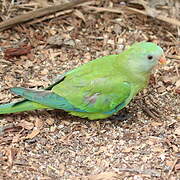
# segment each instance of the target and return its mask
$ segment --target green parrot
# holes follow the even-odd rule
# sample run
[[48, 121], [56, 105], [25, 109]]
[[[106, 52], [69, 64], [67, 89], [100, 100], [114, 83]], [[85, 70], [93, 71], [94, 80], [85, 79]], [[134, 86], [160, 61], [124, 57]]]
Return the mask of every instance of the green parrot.
[[83, 65], [60, 76], [56, 82], [43, 90], [35, 90], [18, 87], [10, 89], [12, 92], [25, 98], [23, 101], [0, 105], [0, 114], [4, 114], [41, 109], [61, 109], [68, 112], [73, 115], [92, 120], [99, 119], [103, 119], [113, 115], [126, 106], [138, 92], [147, 86], [150, 76], [151, 71], [155, 65], [157, 65], [159, 61], [164, 63], [162, 48], [151, 42], [140, 42], [134, 44], [126, 50], [117, 55], [112, 55], [98, 58]]

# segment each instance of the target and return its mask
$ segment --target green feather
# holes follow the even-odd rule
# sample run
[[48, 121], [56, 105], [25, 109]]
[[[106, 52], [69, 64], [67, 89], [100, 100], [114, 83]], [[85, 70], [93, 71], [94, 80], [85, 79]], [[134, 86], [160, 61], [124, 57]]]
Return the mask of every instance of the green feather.
[[89, 62], [77, 68], [62, 75], [58, 80], [43, 91], [37, 91], [21, 88], [12, 89], [13, 92], [27, 99], [18, 103], [0, 105], [0, 114], [24, 111], [27, 110], [32, 110], [45, 108], [58, 109], [62, 109], [75, 116], [86, 117], [90, 119], [102, 119], [110, 116], [117, 112], [126, 106], [140, 90], [147, 86], [151, 71], [163, 54], [163, 51], [160, 47], [153, 43], [147, 42], [142, 42], [133, 44], [131, 47], [120, 54], [116, 55], [105, 56]]
[[48, 107], [41, 104], [29, 101], [24, 101], [20, 102], [11, 103], [0, 105], [0, 114], [6, 114], [20, 112], [26, 111], [30, 111], [38, 109], [47, 109]]

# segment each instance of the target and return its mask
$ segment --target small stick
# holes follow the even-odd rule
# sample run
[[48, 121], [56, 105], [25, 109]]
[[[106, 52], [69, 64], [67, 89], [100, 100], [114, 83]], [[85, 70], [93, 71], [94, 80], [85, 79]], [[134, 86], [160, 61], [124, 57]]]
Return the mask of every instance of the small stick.
[[178, 160], [178, 158], [176, 158], [173, 163], [169, 172], [167, 176], [167, 178], [168, 180], [170, 176]]
[[180, 60], [180, 56], [176, 55], [167, 55], [165, 56], [171, 59]]
[[141, 106], [138, 102], [139, 107], [148, 115], [152, 118], [155, 119], [159, 117], [158, 113], [157, 115], [158, 111], [157, 110], [156, 114], [152, 113], [149, 109], [150, 108], [147, 108], [142, 105]]
[[141, 106], [143, 107], [141, 107], [144, 112], [148, 114], [151, 118], [155, 119], [159, 116], [156, 114], [155, 116], [148, 108]]
[[69, 3], [56, 5], [55, 5], [43, 8], [38, 9], [16, 17], [6, 20], [0, 23], [0, 31], [2, 31], [11, 27], [16, 24], [17, 24], [31, 20], [35, 18], [41, 17], [47, 15], [60, 11], [69, 9], [74, 7], [82, 3], [89, 1], [90, 0], [75, 0]]
[[[162, 21], [172, 24], [178, 26], [180, 26], [180, 21], [176, 19], [163, 16], [159, 15], [158, 15], [153, 18], [155, 18]], [[145, 12], [141, 10], [136, 9], [128, 7], [126, 7], [126, 9], [139, 13], [145, 15], [153, 17], [151, 16], [153, 15], [148, 14]]]
[[141, 170], [137, 168], [138, 169], [134, 168], [118, 168], [119, 171], [125, 171], [134, 173], [145, 174], [155, 177], [160, 177], [160, 173], [154, 170], [149, 169], [145, 170]]
[[[90, 9], [95, 10], [98, 12], [111, 12], [115, 13], [122, 14], [124, 10], [127, 10], [142, 14], [147, 16], [151, 16], [152, 18], [152, 15], [147, 13], [144, 11], [128, 7], [125, 6], [125, 8], [123, 5], [123, 9], [121, 8], [122, 9], [118, 8], [119, 9], [115, 8], [105, 8], [90, 6], [86, 6], [86, 8], [92, 10]], [[162, 16], [160, 15], [158, 15], [153, 18], [155, 18], [162, 21], [178, 26], [180, 26], [180, 21], [176, 19], [171, 18]]]

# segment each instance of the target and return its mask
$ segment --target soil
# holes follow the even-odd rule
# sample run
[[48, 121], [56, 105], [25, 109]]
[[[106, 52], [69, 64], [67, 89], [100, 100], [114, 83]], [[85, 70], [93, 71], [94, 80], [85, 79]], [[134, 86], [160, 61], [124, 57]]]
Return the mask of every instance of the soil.
[[[46, 180], [57, 179], [106, 180], [121, 179], [134, 180], [163, 179], [176, 180], [180, 179], [180, 72], [180, 59], [179, 28], [168, 23], [136, 13], [128, 12], [120, 14], [105, 11], [101, 12], [90, 10], [84, 7], [79, 7], [56, 16], [50, 16], [29, 22], [17, 25], [10, 29], [0, 32], [0, 104], [19, 100], [19, 97], [9, 91], [10, 87], [44, 88], [51, 84], [56, 77], [89, 61], [102, 56], [119, 53], [135, 42], [144, 41], [151, 41], [157, 43], [164, 49], [167, 61], [166, 65], [160, 66], [154, 70], [149, 86], [136, 96], [128, 106], [117, 114], [107, 119], [92, 121], [72, 116], [62, 110], [41, 110], [4, 115], [0, 115], [0, 179], [33, 179]], [[14, 16], [25, 12], [34, 6], [31, 1], [20, 1], [22, 4], [10, 8], [7, 3], [2, 12], [2, 17]], [[109, 8], [122, 6], [119, 1], [98, 1], [92, 6]]]

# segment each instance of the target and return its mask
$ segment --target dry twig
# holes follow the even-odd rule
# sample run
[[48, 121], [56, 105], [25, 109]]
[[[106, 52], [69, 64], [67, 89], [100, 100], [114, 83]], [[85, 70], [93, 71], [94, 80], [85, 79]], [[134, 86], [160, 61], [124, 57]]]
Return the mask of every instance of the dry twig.
[[[133, 8], [127, 7], [122, 6], [124, 7], [120, 9], [121, 8], [116, 9], [118, 8], [114, 9], [116, 8], [105, 8], [90, 6], [86, 6], [86, 8], [92, 10], [96, 10], [98, 12], [102, 12], [104, 11], [109, 12], [118, 13], [122, 14], [124, 11], [125, 10], [133, 11], [134, 12], [148, 16], [152, 16], [151, 17], [153, 16], [151, 14], [147, 14], [147, 12]], [[176, 19], [162, 16], [161, 15], [157, 15], [156, 17], [152, 17], [162, 21], [178, 26], [180, 26], [180, 21]]]
[[38, 9], [34, 11], [29, 12], [29, 13], [18, 16], [4, 21], [1, 23], [0, 24], [0, 31], [2, 31], [11, 27], [16, 24], [17, 24], [31, 20], [35, 18], [41, 17], [47, 15], [52, 14], [56, 12], [66, 10], [74, 7], [82, 3], [89, 1], [90, 0], [76, 0], [69, 3], [57, 5], [55, 5], [43, 8]]
[[134, 173], [145, 174], [149, 175], [153, 177], [160, 177], [160, 173], [157, 171], [150, 169], [145, 170], [141, 170], [137, 168], [120, 168], [117, 170], [121, 171], [125, 171]]
[[171, 59], [173, 59], [179, 61], [180, 60], [180, 56], [176, 55], [167, 55], [165, 56]]
[[[176, 19], [168, 17], [160, 16], [162, 15], [158, 15], [152, 18], [155, 18], [162, 21], [172, 24], [178, 26], [180, 26], [180, 21]], [[134, 8], [126, 7], [127, 11], [128, 10], [132, 11], [145, 15], [153, 17], [152, 16], [151, 14], [147, 14], [147, 13], [141, 10], [135, 9]]]
[[178, 158], [176, 158], [173, 163], [167, 177], [167, 179], [169, 179], [174, 168], [178, 160]]
[[145, 107], [142, 105], [138, 103], [138, 106], [150, 117], [154, 119], [159, 118], [159, 114], [160, 114], [157, 110], [153, 109], [153, 113], [148, 107]]

